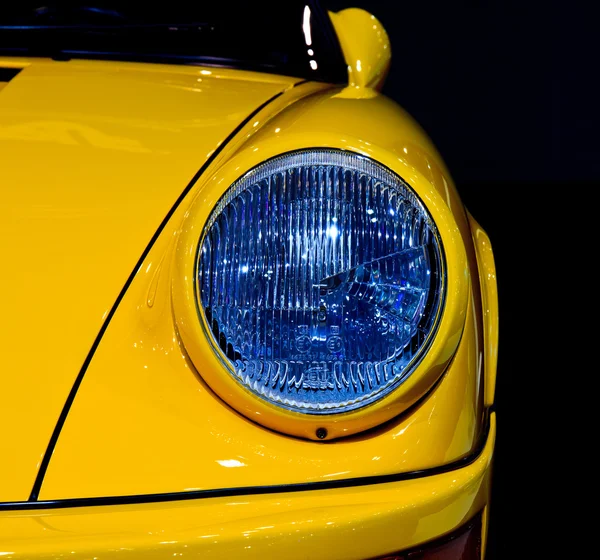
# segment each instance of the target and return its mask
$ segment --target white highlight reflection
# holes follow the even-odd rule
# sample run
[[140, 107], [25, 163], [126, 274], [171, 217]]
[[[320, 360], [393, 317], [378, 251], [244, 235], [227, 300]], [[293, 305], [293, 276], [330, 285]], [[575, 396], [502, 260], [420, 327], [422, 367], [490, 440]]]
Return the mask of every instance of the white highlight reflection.
[[311, 29], [310, 20], [311, 16], [311, 12], [310, 8], [307, 4], [304, 9], [302, 29], [305, 37], [306, 46], [310, 46], [312, 44]]
[[220, 464], [222, 466], [231, 468], [236, 467], [241, 467], [246, 466], [246, 464], [240, 461], [233, 459], [229, 459], [225, 460], [217, 460], [216, 462]]
[[339, 231], [336, 225], [332, 225], [326, 229], [326, 235], [331, 238], [335, 238], [339, 236]]

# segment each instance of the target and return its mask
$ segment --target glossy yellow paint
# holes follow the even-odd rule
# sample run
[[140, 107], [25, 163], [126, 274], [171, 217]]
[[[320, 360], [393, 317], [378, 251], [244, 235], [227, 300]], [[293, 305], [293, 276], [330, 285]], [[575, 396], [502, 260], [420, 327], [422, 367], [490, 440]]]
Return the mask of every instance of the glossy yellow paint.
[[3, 297], [0, 345], [2, 388], [0, 392], [0, 502], [28, 499], [40, 462], [70, 389], [113, 303], [161, 221], [201, 165], [242, 119], [273, 95], [293, 85], [294, 79], [254, 73], [197, 67], [81, 61], [60, 62], [20, 59], [0, 59], [0, 65], [25, 68], [0, 91], [0, 146], [3, 188], [0, 203], [0, 241], [4, 263], [10, 263], [0, 276], [0, 291]]
[[[199, 168], [245, 116], [277, 92], [286, 92], [258, 113], [219, 154], [173, 214], [137, 272], [96, 350], [56, 446], [39, 498], [43, 500], [148, 494], [323, 481], [408, 472], [447, 464], [474, 452], [483, 434], [484, 405], [493, 402], [497, 340], [497, 297], [492, 253], [487, 236], [466, 213], [444, 164], [424, 132], [396, 105], [377, 93], [389, 64], [389, 43], [381, 24], [363, 12], [347, 10], [332, 17], [349, 65], [350, 87], [335, 90], [321, 84], [305, 84], [291, 89], [294, 79], [220, 69], [119, 63], [0, 60], [0, 64], [21, 64], [28, 67], [0, 92], [0, 149], [11, 154], [6, 178], [15, 188], [0, 204], [0, 239], [17, 240], [2, 249], [15, 264], [15, 272], [0, 279], [0, 289], [12, 296], [4, 308], [15, 320], [0, 339], [3, 370], [14, 372], [0, 398], [0, 455], [7, 458], [0, 470], [0, 501], [26, 500], [40, 459], [64, 401], [108, 310], [165, 214]], [[282, 435], [246, 418], [266, 411], [242, 393], [231, 400], [246, 416], [223, 403], [204, 378], [216, 387], [227, 376], [200, 332], [199, 318], [192, 313], [190, 268], [206, 217], [217, 199], [237, 177], [265, 159], [283, 152], [313, 146], [346, 149], [374, 158], [402, 176], [422, 198], [439, 224], [448, 262], [448, 295], [438, 342], [411, 382], [392, 399], [353, 419], [345, 417], [330, 427], [339, 436], [353, 421], [359, 430], [401, 411], [426, 394], [419, 403], [370, 431], [324, 443]], [[441, 474], [398, 482], [336, 489], [129, 505], [0, 512], [0, 557], [23, 559], [68, 558], [369, 558], [405, 549], [453, 531], [481, 511], [487, 526], [491, 467], [496, 428], [492, 412], [485, 448], [470, 465]], [[299, 419], [274, 415], [274, 425], [293, 431]], [[44, 286], [37, 285], [38, 271], [44, 271]], [[365, 22], [375, 31], [365, 38]]]
[[490, 239], [486, 233], [469, 213], [468, 217], [470, 222], [476, 249], [482, 297], [482, 308], [484, 327], [485, 357], [485, 406], [491, 406], [494, 402], [498, 356], [499, 330], [499, 318], [497, 284], [495, 263]]
[[471, 465], [442, 474], [405, 481], [350, 488], [133, 505], [89, 507], [34, 511], [0, 512], [0, 550], [5, 558], [29, 560], [68, 558], [88, 560], [95, 557], [99, 559], [123, 558], [148, 560], [168, 557], [218, 559], [240, 558], [333, 559], [365, 559], [387, 554], [423, 543], [455, 530], [485, 508], [489, 502], [491, 462], [496, 431], [495, 415], [491, 414], [489, 434], [484, 450]]
[[371, 89], [380, 90], [389, 70], [391, 59], [391, 46], [388, 35], [383, 26], [375, 16], [360, 8], [348, 8], [336, 13], [328, 12], [332, 21], [342, 49], [348, 69], [348, 87], [343, 94], [352, 97], [367, 97], [372, 95]]
[[[422, 131], [395, 104], [381, 96], [356, 101], [338, 96], [340, 90], [318, 91], [308, 84], [290, 90], [267, 107], [246, 127], [185, 198], [148, 255], [111, 322], [85, 376], [60, 437], [39, 498], [44, 499], [179, 492], [190, 490], [307, 482], [410, 471], [449, 463], [472, 451], [481, 433], [483, 412], [482, 355], [484, 350], [480, 306], [468, 278], [478, 272], [470, 229], [463, 207], [437, 153]], [[399, 173], [422, 197], [436, 218], [441, 220], [452, 279], [449, 283], [444, 331], [430, 370], [419, 372], [421, 396], [441, 372], [442, 365], [451, 359], [441, 380], [434, 390], [412, 410], [366, 433], [326, 443], [308, 441], [282, 435], [256, 424], [224, 404], [202, 379], [216, 361], [211, 347], [192, 357], [190, 333], [199, 328], [198, 318], [186, 312], [178, 314], [177, 262], [195, 258], [195, 245], [182, 240], [192, 229], [199, 240], [204, 222], [195, 220], [193, 208], [204, 205], [206, 214], [233, 179], [274, 153], [316, 145], [345, 148], [373, 157]], [[373, 126], [373, 122], [387, 122], [390, 128]], [[251, 408], [243, 412], [251, 417], [257, 412]], [[85, 471], [86, 477], [72, 476]]]

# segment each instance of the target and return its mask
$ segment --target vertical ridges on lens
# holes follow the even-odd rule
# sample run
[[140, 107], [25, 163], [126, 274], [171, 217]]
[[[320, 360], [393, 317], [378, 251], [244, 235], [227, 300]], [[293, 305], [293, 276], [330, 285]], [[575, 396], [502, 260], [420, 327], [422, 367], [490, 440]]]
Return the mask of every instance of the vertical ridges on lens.
[[409, 187], [392, 173], [366, 158], [333, 149], [293, 153], [264, 163], [232, 185], [209, 217], [198, 253], [198, 284], [200, 299], [212, 338], [237, 379], [263, 398], [291, 409], [317, 413], [347, 410], [369, 403], [395, 387], [410, 373], [432, 335], [442, 296], [442, 256], [439, 238], [429, 214]]

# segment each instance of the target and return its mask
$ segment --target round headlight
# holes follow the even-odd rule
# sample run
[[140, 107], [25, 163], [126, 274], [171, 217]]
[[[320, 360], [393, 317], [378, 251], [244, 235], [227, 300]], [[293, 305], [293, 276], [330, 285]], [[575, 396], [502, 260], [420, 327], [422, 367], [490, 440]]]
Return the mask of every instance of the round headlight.
[[284, 409], [313, 415], [343, 413], [367, 406], [393, 391], [411, 375], [431, 342], [439, 320], [445, 288], [443, 253], [435, 223], [413, 190], [395, 173], [367, 158], [345, 151], [320, 149], [295, 152], [266, 161], [235, 182], [216, 205], [205, 226], [197, 252], [197, 300], [214, 349], [234, 379], [254, 395]]

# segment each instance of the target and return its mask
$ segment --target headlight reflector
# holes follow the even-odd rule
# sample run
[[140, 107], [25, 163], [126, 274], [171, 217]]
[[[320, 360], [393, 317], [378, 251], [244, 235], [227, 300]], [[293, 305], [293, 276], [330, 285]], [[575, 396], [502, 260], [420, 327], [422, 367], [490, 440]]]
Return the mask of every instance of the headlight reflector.
[[437, 229], [425, 207], [408, 185], [388, 169], [367, 158], [343, 150], [303, 150], [277, 157], [254, 168], [231, 186], [211, 213], [200, 242], [197, 260], [198, 301], [213, 347], [234, 379], [258, 397], [280, 407], [305, 414], [330, 414], [351, 411], [368, 405], [393, 391], [412, 373], [430, 344], [440, 317], [445, 286], [443, 253]]

